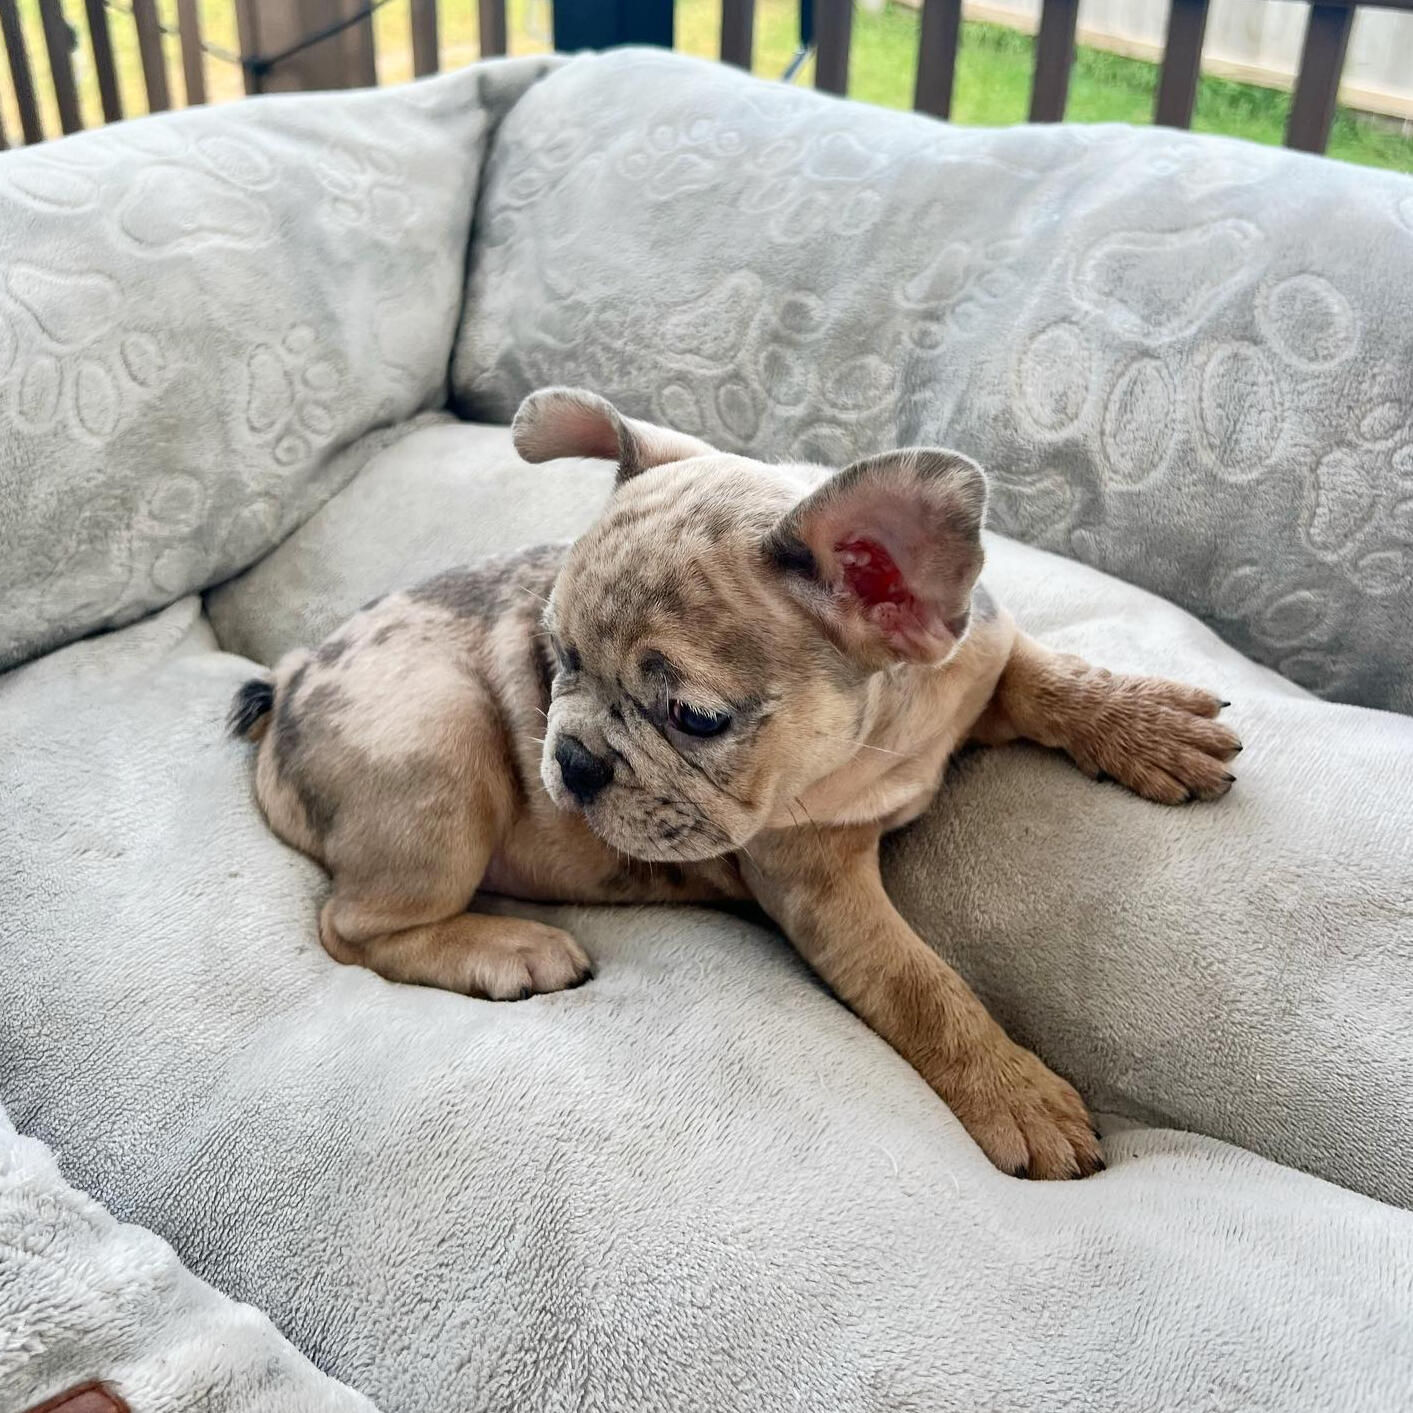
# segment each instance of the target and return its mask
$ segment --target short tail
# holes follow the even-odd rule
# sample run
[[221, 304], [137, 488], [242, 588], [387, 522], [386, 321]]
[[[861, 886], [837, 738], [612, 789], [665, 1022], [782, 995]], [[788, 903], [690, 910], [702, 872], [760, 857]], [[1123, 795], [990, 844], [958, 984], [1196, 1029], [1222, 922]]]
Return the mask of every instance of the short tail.
[[275, 705], [275, 686], [270, 680], [255, 678], [247, 681], [239, 688], [232, 703], [228, 719], [231, 735], [249, 740], [259, 740], [267, 727], [267, 718]]

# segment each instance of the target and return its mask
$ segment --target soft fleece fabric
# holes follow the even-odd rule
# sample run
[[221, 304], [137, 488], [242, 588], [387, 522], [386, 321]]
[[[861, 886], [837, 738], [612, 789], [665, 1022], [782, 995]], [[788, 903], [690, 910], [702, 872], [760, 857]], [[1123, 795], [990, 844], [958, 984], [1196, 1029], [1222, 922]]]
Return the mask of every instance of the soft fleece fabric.
[[[225, 738], [221, 719], [251, 661], [219, 652], [189, 599], [147, 623], [64, 650], [0, 678], [0, 849], [10, 861], [0, 940], [0, 1071], [17, 1125], [52, 1144], [68, 1178], [166, 1236], [201, 1277], [260, 1308], [319, 1366], [391, 1410], [443, 1408], [853, 1413], [1017, 1407], [1396, 1410], [1413, 1380], [1413, 1214], [1201, 1135], [1107, 1119], [1110, 1171], [1084, 1184], [1031, 1185], [998, 1175], [915, 1074], [825, 993], [772, 930], [717, 913], [659, 908], [546, 910], [596, 956], [598, 977], [581, 990], [506, 1006], [396, 985], [327, 958], [313, 933], [324, 875], [269, 835], [251, 801], [248, 749]], [[1004, 914], [1021, 940], [1054, 931], [1055, 954], [1019, 945], [977, 972], [1018, 1031], [1071, 1062], [1097, 1019], [1083, 1079], [1104, 1103], [1139, 1095], [1151, 1120], [1180, 1111], [1392, 1199], [1401, 1196], [1408, 1111], [1393, 1089], [1410, 1048], [1407, 1015], [1381, 1008], [1382, 1068], [1346, 1073], [1355, 1002], [1399, 991], [1407, 969], [1392, 927], [1365, 940], [1380, 901], [1364, 877], [1347, 877], [1327, 951], [1305, 956], [1301, 916], [1266, 908], [1269, 945], [1230, 930], [1205, 940], [1185, 967], [1165, 918], [1205, 927], [1252, 882], [1289, 861], [1253, 823], [1296, 788], [1298, 766], [1274, 737], [1317, 738], [1334, 755], [1355, 751], [1354, 711], [1314, 702], [1135, 590], [1028, 548], [996, 545], [992, 580], [1000, 596], [1044, 610], [1050, 575], [1076, 576], [1042, 629], [1081, 637], [1107, 618], [1119, 658], [1222, 684], [1253, 731], [1241, 786], [1224, 806], [1164, 812], [1019, 749], [968, 764], [892, 859], [895, 890], [909, 849], [923, 874], [903, 900], [920, 923], [964, 946]], [[393, 445], [282, 550], [280, 564], [220, 593], [221, 630], [270, 655], [376, 592], [395, 560], [428, 541], [448, 553], [528, 514], [543, 487], [545, 519], [569, 532], [565, 488], [583, 477], [582, 517], [605, 488], [608, 467], [519, 465], [502, 433], [432, 427]], [[1172, 856], [1152, 873], [1149, 930], [1113, 913], [1112, 882], [1065, 870], [1058, 832], [1079, 862]], [[1284, 1075], [1241, 1069], [1300, 1026]], [[1309, 846], [1295, 860], [1328, 893], [1344, 875]], [[1204, 1112], [1191, 1096], [1232, 1089], [1240, 1073], [1249, 1097]], [[1330, 833], [1357, 828], [1348, 795], [1330, 805]], [[1138, 1029], [1171, 1036], [1170, 1015], [1207, 1032], [1136, 1044]], [[1323, 1136], [1343, 1124], [1348, 1148], [1330, 1158]], [[969, 899], [931, 905], [952, 878]]]
[[[1205, 684], [1234, 702], [1227, 715], [1249, 744], [1234, 766], [1240, 782], [1224, 801], [1169, 810], [1083, 779], [1063, 757], [1028, 748], [965, 755], [954, 768], [944, 799], [924, 823], [895, 837], [886, 852], [888, 887], [914, 925], [977, 984], [1000, 1015], [1105, 1107], [1221, 1137], [1376, 1196], [1413, 1208], [1413, 1178], [1402, 1152], [1413, 1126], [1404, 1096], [1413, 1092], [1413, 1018], [1405, 1001], [1413, 967], [1413, 720], [1397, 714], [1328, 704], [1244, 659], [1186, 613], [1150, 594], [1067, 560], [991, 535], [984, 581], [1036, 637], [1119, 670], [1155, 671]], [[269, 663], [298, 644], [315, 644], [369, 598], [508, 544], [574, 538], [608, 499], [613, 471], [605, 462], [562, 461], [531, 469], [517, 459], [505, 429], [446, 425], [419, 431], [371, 460], [366, 471], [265, 561], [209, 597], [212, 617], [224, 645]]]
[[631, 412], [765, 458], [795, 456], [837, 465], [891, 446], [940, 443], [973, 455], [994, 475], [993, 527], [1144, 585], [1198, 614], [1241, 650], [1327, 697], [1413, 712], [1413, 180], [1292, 152], [1153, 128], [1040, 125], [996, 130], [957, 128], [754, 80], [729, 67], [647, 50], [574, 61], [526, 93], [497, 136], [482, 193], [468, 297], [452, 374], [463, 412], [479, 420], [508, 421], [520, 397], [549, 381], [586, 384]]
[[[307, 1357], [388, 1409], [969, 1413], [979, 1407], [1402, 1410], [1413, 1380], [1409, 1077], [1409, 869], [1408, 720], [1320, 703], [1141, 592], [1017, 544], [993, 544], [992, 586], [1040, 633], [1121, 666], [1185, 674], [1227, 690], [1248, 743], [1237, 791], [1218, 807], [1165, 813], [1025, 749], [968, 758], [929, 817], [889, 847], [890, 885], [918, 928], [962, 966], [1012, 1026], [1107, 1107], [1109, 1172], [1081, 1185], [1026, 1185], [996, 1174], [915, 1074], [822, 991], [773, 931], [727, 915], [673, 909], [555, 909], [599, 960], [598, 979], [576, 992], [505, 1007], [391, 984], [331, 962], [314, 940], [323, 875], [268, 834], [251, 801], [247, 751], [222, 731], [231, 691], [259, 662], [320, 633], [369, 595], [483, 551], [575, 533], [606, 489], [605, 467], [513, 463], [502, 432], [454, 427], [441, 412], [467, 234], [473, 266], [453, 371], [463, 407], [505, 412], [536, 381], [588, 381], [627, 405], [734, 445], [839, 458], [898, 440], [947, 437], [992, 466], [1001, 528], [1182, 594], [1229, 639], [1327, 695], [1406, 707], [1407, 302], [1413, 183], [1211, 140], [1110, 130], [972, 134], [819, 101], [675, 59], [583, 59], [529, 89], [540, 64], [475, 69], [394, 94], [287, 99], [164, 117], [0, 158], [0, 212], [10, 210], [0, 391], [8, 413], [0, 661], [35, 658], [0, 679], [0, 1090], [21, 1133], [49, 1143], [66, 1180], [164, 1237], [197, 1276], [264, 1311]], [[229, 1369], [301, 1370], [264, 1324], [222, 1305]], [[173, 1309], [146, 1322], [152, 1360], [182, 1365], [181, 1332], [213, 1297], [172, 1273]], [[28, 1342], [0, 1342], [0, 1390], [23, 1381], [70, 1305], [39, 1304]], [[85, 1262], [72, 1308], [146, 1297]], [[137, 231], [158, 242], [113, 291], [108, 261]], [[232, 1412], [302, 1405], [228, 1378]], [[0, 1271], [23, 1267], [29, 1222], [0, 1235]], [[134, 626], [36, 657], [49, 645], [167, 604]], [[199, 170], [189, 207], [140, 199]], [[181, 594], [256, 560], [253, 570], [200, 603]], [[115, 1376], [140, 1354], [94, 1345]], [[808, 283], [818, 276], [856, 293], [841, 305]], [[470, 210], [487, 138], [493, 167]]]
[[144, 1229], [117, 1223], [99, 1204], [66, 1184], [44, 1144], [18, 1135], [0, 1108], [0, 1406], [15, 1413], [98, 1377], [141, 1413], [376, 1413], [369, 1401], [322, 1374], [287, 1343], [260, 1312], [227, 1299], [193, 1276], [166, 1243]]
[[3, 154], [0, 184], [0, 670], [96, 628], [127, 622], [238, 571], [279, 542], [353, 474], [338, 452], [363, 433], [442, 405], [482, 156], [496, 121], [552, 61], [515, 60], [474, 66], [413, 87], [350, 94], [281, 96], [136, 120]]

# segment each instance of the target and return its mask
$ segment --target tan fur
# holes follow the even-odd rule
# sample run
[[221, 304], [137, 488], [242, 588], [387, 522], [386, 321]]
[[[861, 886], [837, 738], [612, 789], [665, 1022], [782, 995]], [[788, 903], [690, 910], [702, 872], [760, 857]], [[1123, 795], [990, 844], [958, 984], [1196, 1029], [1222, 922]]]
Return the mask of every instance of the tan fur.
[[[619, 487], [597, 524], [572, 547], [545, 547], [446, 575], [367, 607], [315, 651], [291, 654], [276, 668], [273, 712], [242, 727], [259, 745], [255, 788], [273, 830], [327, 867], [334, 883], [318, 929], [329, 954], [397, 979], [503, 1000], [578, 984], [590, 975], [590, 961], [566, 934], [536, 923], [466, 911], [478, 889], [561, 902], [756, 899], [838, 996], [918, 1069], [1000, 1168], [1034, 1177], [1078, 1177], [1103, 1165], [1083, 1103], [1071, 1087], [1007, 1038], [961, 978], [915, 935], [888, 901], [878, 874], [878, 839], [926, 809], [957, 746], [1027, 739], [1068, 752], [1080, 767], [1166, 804], [1224, 794], [1237, 738], [1212, 719], [1221, 705], [1207, 693], [1156, 679], [1118, 677], [1033, 643], [977, 589], [985, 479], [966, 458], [927, 449], [870, 459], [835, 475], [814, 466], [765, 466], [623, 417], [591, 394], [553, 390], [528, 399], [516, 421], [517, 445], [528, 458], [597, 453], [620, 461]], [[719, 735], [693, 736], [687, 725], [730, 718]], [[896, 576], [868, 577], [895, 559]]]
[[1021, 635], [1016, 642], [993, 699], [971, 733], [980, 744], [998, 745], [1022, 738], [1065, 751], [1090, 778], [1110, 777], [1148, 799], [1167, 804], [1216, 799], [1228, 791], [1235, 777], [1223, 766], [1241, 747], [1232, 733], [1214, 720], [1224, 704], [1207, 691], [1164, 679], [1114, 674], [1071, 655], [1056, 653]]

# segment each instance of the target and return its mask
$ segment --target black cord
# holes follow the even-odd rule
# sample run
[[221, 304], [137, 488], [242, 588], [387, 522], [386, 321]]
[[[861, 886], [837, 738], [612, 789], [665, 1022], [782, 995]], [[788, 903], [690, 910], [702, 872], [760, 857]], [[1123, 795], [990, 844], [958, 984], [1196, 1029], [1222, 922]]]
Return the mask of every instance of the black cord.
[[[306, 49], [324, 41], [371, 17], [391, 0], [371, 0], [358, 11], [306, 36], [297, 43], [271, 55], [245, 56], [203, 39], [199, 45], [204, 52], [217, 60], [238, 65], [256, 78]], [[813, 44], [801, 44], [782, 76], [783, 81], [790, 82], [812, 52]], [[103, 0], [105, 8], [117, 14], [130, 18], [134, 15], [131, 7], [114, 0]], [[171, 37], [180, 38], [180, 29], [158, 20], [159, 32]], [[78, 35], [70, 26], [76, 49]]]
[[[240, 55], [221, 46], [209, 43], [203, 38], [201, 45], [202, 50], [214, 58], [239, 65], [243, 62]], [[122, 5], [113, 0], [103, 0], [105, 8], [116, 14], [131, 18], [133, 14], [131, 7]], [[159, 18], [158, 25], [160, 32], [171, 37], [181, 37], [179, 28], [163, 23]]]
[[277, 64], [285, 61], [308, 48], [338, 34], [370, 17], [391, 0], [369, 0], [360, 10], [305, 37], [293, 45], [272, 55], [254, 57], [241, 60], [245, 68], [254, 75], [261, 75]]
[[791, 82], [813, 51], [814, 45], [801, 45], [789, 63], [781, 77], [782, 82]]
[[[367, 19], [390, 0], [370, 0], [360, 10], [302, 38], [299, 42], [271, 55], [245, 56], [201, 39], [201, 49], [215, 59], [238, 65], [254, 76], [261, 76], [278, 64], [286, 61], [304, 50], [333, 36]], [[105, 8], [123, 16], [132, 17], [132, 9], [113, 0], [103, 0]], [[168, 36], [180, 37], [180, 28], [159, 22], [159, 30]]]

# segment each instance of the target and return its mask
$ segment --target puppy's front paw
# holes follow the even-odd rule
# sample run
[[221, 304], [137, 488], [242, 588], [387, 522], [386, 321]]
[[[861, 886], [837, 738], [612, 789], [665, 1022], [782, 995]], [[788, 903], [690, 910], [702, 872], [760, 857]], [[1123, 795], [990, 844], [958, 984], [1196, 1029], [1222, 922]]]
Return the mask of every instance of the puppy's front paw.
[[1105, 1168], [1099, 1141], [1084, 1103], [1077, 1091], [1032, 1053], [1008, 1041], [994, 1051], [969, 1060], [947, 1079], [942, 1097], [997, 1168], [1011, 1175], [1036, 1179], [1069, 1179], [1091, 1175]]
[[496, 919], [495, 935], [481, 939], [466, 956], [462, 990], [470, 995], [493, 1000], [517, 1000], [579, 986], [593, 975], [589, 958], [571, 936], [559, 929], [525, 919], [506, 917]]
[[1226, 794], [1235, 778], [1226, 765], [1242, 748], [1236, 733], [1214, 719], [1225, 704], [1201, 689], [1160, 678], [1121, 675], [1087, 667], [1083, 693], [1088, 709], [1073, 720], [1064, 745], [1079, 767], [1093, 778], [1110, 777], [1144, 798], [1164, 804], [1182, 804], [1194, 799], [1211, 800]]

